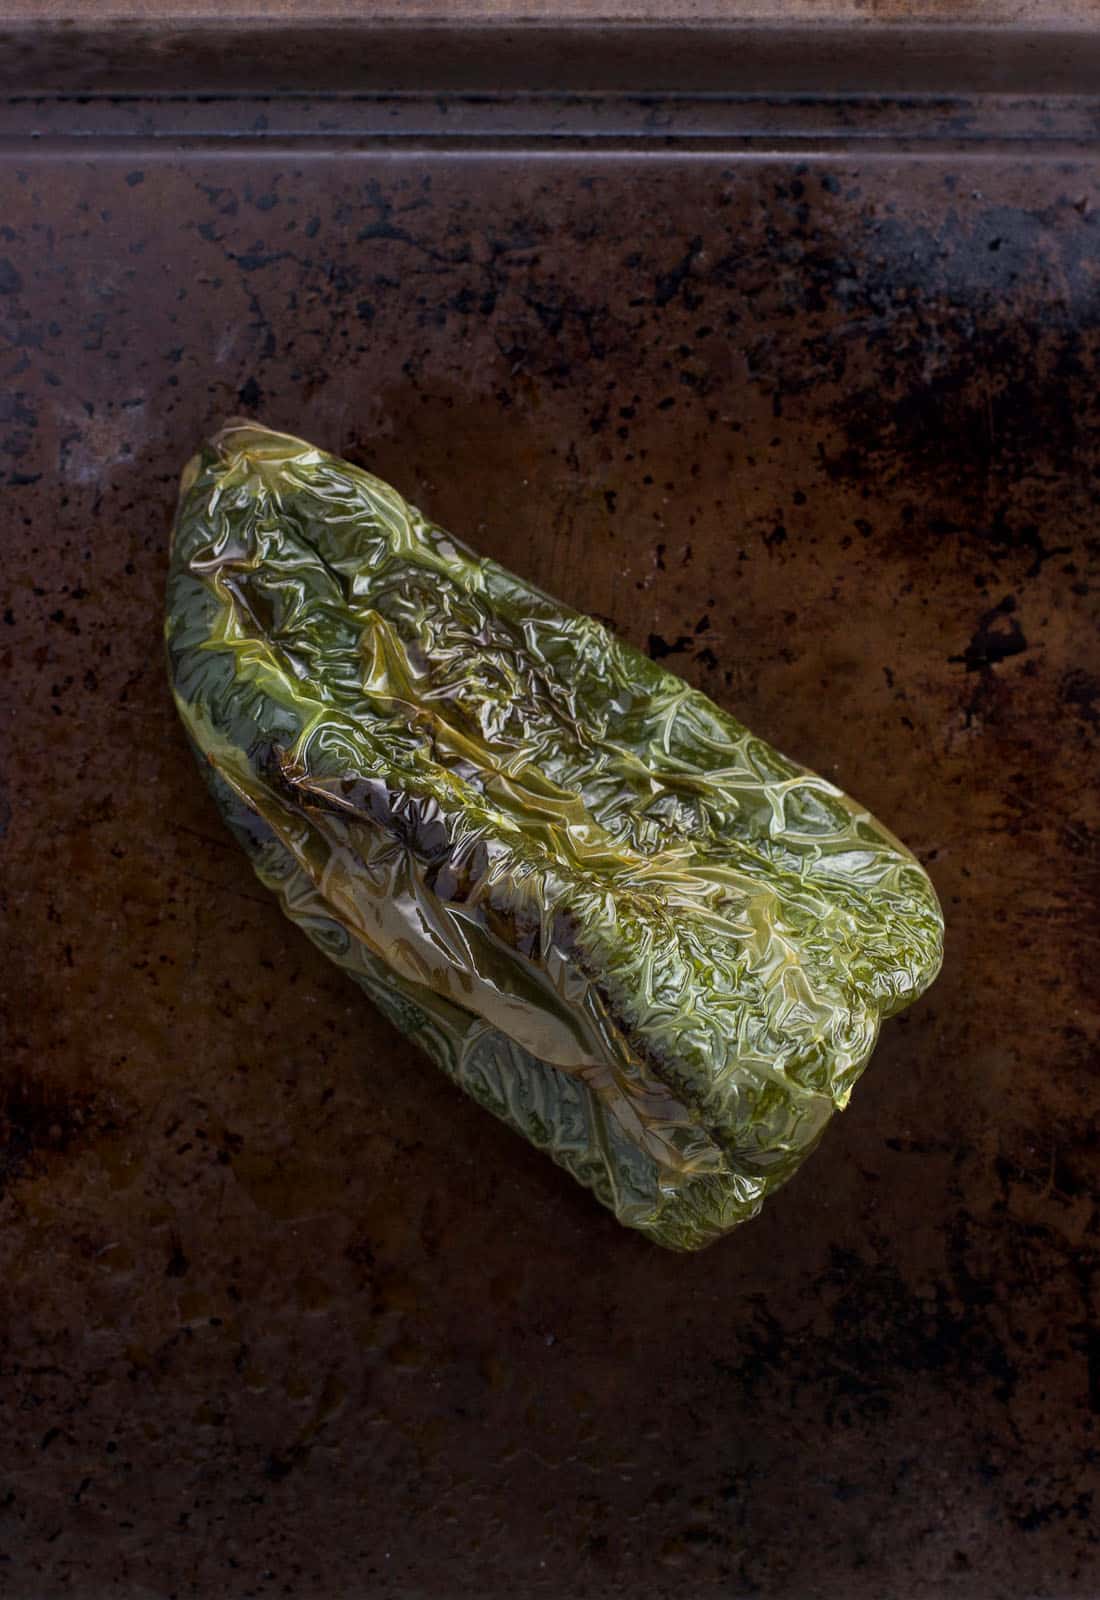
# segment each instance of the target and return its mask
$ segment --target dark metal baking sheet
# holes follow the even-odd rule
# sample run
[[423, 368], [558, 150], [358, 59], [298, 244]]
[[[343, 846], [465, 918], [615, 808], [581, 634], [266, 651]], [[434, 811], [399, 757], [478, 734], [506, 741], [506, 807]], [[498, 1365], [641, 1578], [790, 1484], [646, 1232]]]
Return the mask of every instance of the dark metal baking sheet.
[[[203, 40], [150, 27], [129, 45], [23, 31], [0, 130], [0, 330], [3, 334], [4, 1042], [0, 1071], [0, 1589], [22, 1600], [78, 1596], [740, 1596], [1014, 1600], [1095, 1595], [1098, 1413], [1096, 983], [1098, 659], [1096, 625], [1100, 169], [1088, 83], [1030, 77], [1008, 29], [980, 94], [960, 80], [829, 85], [812, 54], [787, 53], [783, 82], [725, 92], [674, 52], [642, 82], [549, 82], [534, 96], [505, 33], [486, 35], [475, 82], [445, 89], [422, 35], [422, 79], [336, 94], [241, 66], [196, 79]], [[546, 1162], [456, 1094], [283, 921], [216, 822], [176, 727], [159, 656], [166, 531], [179, 467], [204, 433], [242, 409], [364, 461], [461, 534], [662, 657], [765, 735], [860, 796], [928, 862], [948, 913], [948, 962], [930, 996], [886, 1031], [872, 1067], [815, 1159], [757, 1222], [697, 1259], [671, 1258], [621, 1230]], [[709, 77], [746, 78], [746, 59], [712, 34]]]

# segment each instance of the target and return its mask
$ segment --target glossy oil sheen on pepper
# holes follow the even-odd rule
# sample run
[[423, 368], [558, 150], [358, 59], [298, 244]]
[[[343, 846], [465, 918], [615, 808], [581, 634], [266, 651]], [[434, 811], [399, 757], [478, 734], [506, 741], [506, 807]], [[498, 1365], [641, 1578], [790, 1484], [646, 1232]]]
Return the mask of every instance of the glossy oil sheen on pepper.
[[185, 469], [172, 549], [166, 633], [175, 700], [223, 815], [290, 916], [468, 1093], [551, 1155], [627, 1223], [670, 1248], [696, 1249], [756, 1213], [767, 1193], [794, 1173], [867, 1064], [881, 1021], [912, 1001], [934, 978], [942, 956], [942, 916], [930, 881], [908, 850], [836, 787], [785, 758], [698, 692], [615, 637], [431, 524], [388, 485], [300, 440], [249, 423], [232, 423]]

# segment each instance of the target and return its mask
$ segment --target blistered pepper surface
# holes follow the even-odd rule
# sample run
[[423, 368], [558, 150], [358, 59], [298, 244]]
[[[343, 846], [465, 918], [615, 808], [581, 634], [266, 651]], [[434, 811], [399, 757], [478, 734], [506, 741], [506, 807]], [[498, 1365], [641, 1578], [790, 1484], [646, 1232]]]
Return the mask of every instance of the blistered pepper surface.
[[235, 423], [186, 468], [173, 542], [166, 631], [175, 699], [224, 815], [288, 913], [458, 1084], [559, 1161], [625, 1221], [672, 1248], [696, 1248], [749, 1217], [809, 1153], [865, 1066], [882, 1020], [913, 1000], [935, 976], [942, 954], [942, 916], [928, 877], [903, 845], [831, 784], [791, 762], [673, 674], [433, 525], [382, 481], [295, 438]]

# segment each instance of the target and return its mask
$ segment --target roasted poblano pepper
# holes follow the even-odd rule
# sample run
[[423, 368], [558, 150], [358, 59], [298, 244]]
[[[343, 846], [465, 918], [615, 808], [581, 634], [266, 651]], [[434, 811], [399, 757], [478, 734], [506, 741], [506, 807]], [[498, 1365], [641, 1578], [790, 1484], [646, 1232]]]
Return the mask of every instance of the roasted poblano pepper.
[[755, 1214], [766, 1194], [792, 1175], [849, 1095], [872, 1050], [881, 1021], [915, 999], [941, 962], [942, 916], [928, 876], [900, 843], [832, 785], [786, 759], [706, 698], [608, 632], [447, 535], [382, 481], [295, 438], [236, 422], [186, 467], [173, 539], [166, 634], [175, 700], [223, 815], [291, 919], [470, 1095], [550, 1154], [626, 1222], [670, 1248], [695, 1249]]

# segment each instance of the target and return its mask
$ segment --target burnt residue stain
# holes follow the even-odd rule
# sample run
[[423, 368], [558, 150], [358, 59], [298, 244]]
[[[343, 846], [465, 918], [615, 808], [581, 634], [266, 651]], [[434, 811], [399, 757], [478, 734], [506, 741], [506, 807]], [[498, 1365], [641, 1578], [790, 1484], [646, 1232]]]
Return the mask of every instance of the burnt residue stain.
[[994, 607], [985, 613], [964, 652], [949, 658], [952, 662], [962, 662], [968, 672], [986, 671], [1009, 658], [1024, 653], [1029, 647], [1018, 617], [1014, 615], [1017, 605], [1016, 597], [1008, 594]]
[[9, 1076], [0, 1076], [0, 1193], [15, 1180], [40, 1169], [49, 1156], [66, 1154], [93, 1132], [97, 1122], [97, 1097], [91, 1092], [73, 1092], [58, 1085], [46, 1077], [22, 1068]]
[[244, 384], [239, 388], [237, 396], [239, 404], [251, 413], [256, 412], [263, 402], [263, 391], [254, 376], [250, 376]]
[[843, 1431], [874, 1415], [889, 1416], [904, 1389], [922, 1376], [956, 1393], [961, 1401], [977, 1389], [988, 1389], [1001, 1404], [1011, 1402], [1020, 1375], [993, 1319], [985, 1314], [991, 1298], [987, 1289], [973, 1279], [966, 1262], [967, 1242], [973, 1219], [960, 1212], [953, 1224], [954, 1273], [920, 1296], [891, 1264], [871, 1261], [851, 1250], [833, 1248], [829, 1265], [806, 1293], [809, 1306], [830, 1306], [830, 1334], [824, 1349], [810, 1337], [809, 1327], [778, 1320], [764, 1298], [757, 1302], [743, 1337], [744, 1355], [734, 1364], [719, 1360], [715, 1370], [750, 1397], [777, 1384], [787, 1391], [793, 1404], [807, 1382], [821, 1385], [826, 1425]]
[[661, 660], [673, 655], [680, 654], [691, 650], [695, 641], [689, 635], [679, 635], [675, 640], [671, 641], [656, 633], [651, 633], [648, 638], [647, 653], [652, 660]]
[[[831, 195], [777, 197], [773, 283], [753, 289], [752, 309], [803, 318], [808, 326], [797, 361], [777, 361], [774, 335], [748, 341], [749, 374], [773, 393], [777, 415], [816, 392], [829, 390], [828, 431], [820, 443], [820, 464], [836, 485], [895, 504], [908, 513], [890, 535], [892, 546], [926, 550], [938, 539], [970, 545], [998, 563], [1024, 557], [1028, 579], [1072, 546], [1048, 532], [1066, 517], [1052, 500], [1049, 486], [1064, 474], [1078, 514], [1092, 516], [1090, 483], [1074, 467], [1100, 419], [1094, 374], [1100, 327], [1093, 277], [1100, 213], [1080, 205], [1079, 195], [1056, 186], [1041, 205], [996, 203], [958, 182], [947, 205], [923, 217], [892, 200], [869, 205], [856, 239], [845, 237], [840, 219], [848, 210]], [[762, 265], [741, 253], [715, 268], [742, 292]]]
[[687, 309], [695, 309], [699, 302], [698, 297], [691, 295], [688, 285], [694, 265], [702, 251], [704, 242], [702, 236], [696, 236], [691, 241], [681, 261], [668, 272], [658, 274], [654, 286], [653, 301], [656, 306], [664, 307], [678, 295], [683, 294]]
[[1081, 668], [1074, 668], [1064, 674], [1059, 687], [1060, 700], [1076, 717], [1093, 729], [1100, 729], [1100, 676], [1086, 671]]
[[1029, 645], [1017, 613], [1016, 595], [1008, 594], [983, 614], [963, 652], [948, 656], [949, 663], [963, 666], [967, 674], [977, 676], [963, 707], [964, 726], [968, 728], [978, 724], [996, 725], [1004, 721], [1009, 698], [1008, 691], [997, 670], [1005, 662], [1028, 653]]

